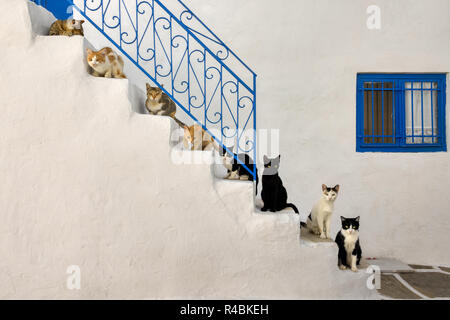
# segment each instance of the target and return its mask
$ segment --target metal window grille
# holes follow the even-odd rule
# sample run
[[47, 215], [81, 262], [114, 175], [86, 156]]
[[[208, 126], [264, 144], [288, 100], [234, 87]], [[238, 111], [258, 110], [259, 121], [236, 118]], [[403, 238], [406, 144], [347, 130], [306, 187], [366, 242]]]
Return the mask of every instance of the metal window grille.
[[356, 144], [358, 152], [421, 152], [446, 151], [445, 116], [446, 92], [446, 74], [357, 74], [357, 125]]

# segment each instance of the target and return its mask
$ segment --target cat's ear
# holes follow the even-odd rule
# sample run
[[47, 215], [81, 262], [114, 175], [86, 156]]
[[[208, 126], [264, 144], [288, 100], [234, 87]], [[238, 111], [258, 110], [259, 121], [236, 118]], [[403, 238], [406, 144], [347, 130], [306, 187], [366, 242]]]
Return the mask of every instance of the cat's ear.
[[281, 155], [279, 155], [278, 157], [279, 161], [281, 159]]
[[337, 192], [338, 192], [340, 187], [339, 185], [340, 184], [336, 185], [333, 189]]
[[88, 55], [93, 53], [93, 51], [91, 49], [87, 48], [86, 51]]
[[265, 164], [269, 163], [271, 161], [269, 159], [265, 154], [263, 158]]
[[327, 190], [327, 186], [324, 184], [322, 184], [322, 191], [326, 191]]
[[340, 215], [341, 222], [343, 222], [347, 219], [345, 217], [341, 216]]
[[150, 84], [148, 83], [146, 83], [146, 88], [148, 92], [151, 88]]
[[354, 219], [358, 222], [360, 221], [360, 216], [359, 216]]
[[85, 23], [85, 20], [81, 20], [80, 23], [81, 24]]

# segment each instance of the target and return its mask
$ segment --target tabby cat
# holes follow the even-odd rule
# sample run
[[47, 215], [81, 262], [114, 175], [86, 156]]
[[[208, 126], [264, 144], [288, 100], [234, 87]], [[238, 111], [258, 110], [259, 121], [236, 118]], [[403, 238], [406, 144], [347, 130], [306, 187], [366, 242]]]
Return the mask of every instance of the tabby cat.
[[184, 130], [183, 145], [186, 150], [208, 150], [212, 147], [217, 149], [216, 144], [212, 136], [205, 131], [200, 125], [196, 124], [191, 126], [184, 125]]
[[49, 33], [50, 36], [58, 35], [59, 36], [70, 36], [79, 35], [84, 36], [84, 33], [82, 25], [82, 24], [86, 21], [82, 20], [66, 19], [68, 20], [58, 20], [53, 23], [50, 28]]
[[154, 115], [169, 116], [175, 119], [176, 110], [176, 106], [174, 102], [169, 98], [169, 96], [164, 93], [161, 88], [157, 87], [153, 87], [148, 83], [146, 84], [147, 94], [147, 98], [145, 106], [149, 113]]
[[123, 69], [124, 63], [123, 59], [118, 55], [109, 47], [106, 47], [98, 51], [93, 51], [87, 48], [87, 61], [89, 65], [93, 70], [92, 75], [99, 77], [112, 78], [118, 78], [125, 79], [126, 77], [123, 73]]

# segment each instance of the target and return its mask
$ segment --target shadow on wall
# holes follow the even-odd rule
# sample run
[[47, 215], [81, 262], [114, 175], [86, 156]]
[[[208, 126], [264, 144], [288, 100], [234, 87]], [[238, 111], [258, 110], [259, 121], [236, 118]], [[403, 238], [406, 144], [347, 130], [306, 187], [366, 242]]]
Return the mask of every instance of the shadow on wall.
[[50, 27], [52, 23], [56, 20], [55, 16], [48, 12], [45, 14], [43, 14], [43, 9], [31, 3], [32, 2], [40, 2], [38, 1], [30, 1], [28, 4], [30, 16], [31, 23], [33, 32], [37, 35], [46, 36], [49, 34]]

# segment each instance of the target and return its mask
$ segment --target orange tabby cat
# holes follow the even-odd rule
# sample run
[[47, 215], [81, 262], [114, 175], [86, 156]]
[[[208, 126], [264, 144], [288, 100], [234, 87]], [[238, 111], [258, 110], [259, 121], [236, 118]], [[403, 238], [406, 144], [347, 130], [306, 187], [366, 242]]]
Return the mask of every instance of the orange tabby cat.
[[50, 36], [58, 35], [67, 36], [79, 35], [83, 36], [84, 34], [82, 24], [86, 21], [82, 20], [66, 19], [68, 20], [58, 20], [53, 23], [50, 28], [49, 33]]
[[205, 150], [212, 146], [212, 147], [217, 148], [214, 141], [213, 137], [209, 134], [199, 125], [196, 124], [189, 127], [190, 126], [184, 125], [184, 136], [183, 140], [184, 148], [188, 150]]
[[123, 73], [123, 69], [124, 63], [123, 59], [119, 56], [109, 47], [106, 47], [98, 51], [93, 51], [87, 48], [87, 61], [89, 65], [93, 70], [92, 75], [99, 77], [114, 78], [121, 78], [123, 79], [127, 77]]

